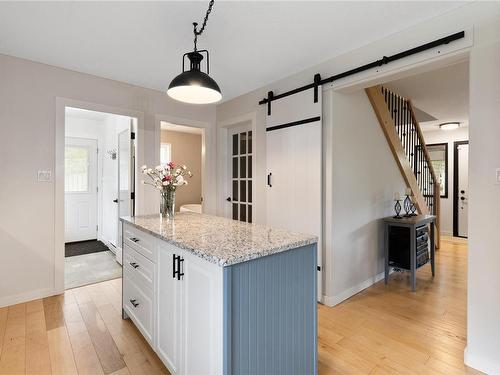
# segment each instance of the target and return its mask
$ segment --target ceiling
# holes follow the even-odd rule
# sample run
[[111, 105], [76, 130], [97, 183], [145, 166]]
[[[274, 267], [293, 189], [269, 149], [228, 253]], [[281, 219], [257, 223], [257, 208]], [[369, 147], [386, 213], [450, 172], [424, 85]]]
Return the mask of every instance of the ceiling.
[[[165, 90], [172, 78], [181, 72], [181, 55], [193, 48], [192, 22], [203, 20], [208, 1], [148, 2], [69, 2], [0, 2], [0, 53], [14, 56], [159, 90]], [[290, 75], [333, 57], [452, 10], [466, 3], [453, 1], [393, 2], [315, 2], [305, 1], [271, 2], [216, 1], [205, 32], [199, 39], [198, 47], [210, 50], [211, 74], [223, 89], [224, 101]]]
[[411, 99], [412, 103], [421, 113], [417, 112], [416, 117], [420, 124], [423, 131], [430, 131], [439, 130], [439, 124], [445, 122], [452, 122], [459, 121], [463, 127], [468, 126], [469, 108], [469, 64], [467, 60], [459, 63], [425, 73], [415, 75], [388, 83], [386, 86], [398, 94]]

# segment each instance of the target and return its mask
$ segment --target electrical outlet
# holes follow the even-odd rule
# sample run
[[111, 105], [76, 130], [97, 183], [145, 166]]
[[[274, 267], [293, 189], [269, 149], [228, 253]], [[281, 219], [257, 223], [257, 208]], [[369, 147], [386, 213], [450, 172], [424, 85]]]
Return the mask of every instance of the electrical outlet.
[[39, 170], [37, 174], [37, 178], [38, 182], [51, 182], [51, 171], [43, 170]]

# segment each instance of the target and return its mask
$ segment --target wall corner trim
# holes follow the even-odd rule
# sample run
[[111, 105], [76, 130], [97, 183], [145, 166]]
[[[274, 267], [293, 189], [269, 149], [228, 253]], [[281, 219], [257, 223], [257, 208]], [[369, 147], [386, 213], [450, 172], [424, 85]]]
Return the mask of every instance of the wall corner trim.
[[465, 365], [485, 373], [486, 374], [500, 374], [500, 362], [491, 360], [491, 359], [476, 355], [471, 353], [467, 346], [464, 350], [464, 361]]

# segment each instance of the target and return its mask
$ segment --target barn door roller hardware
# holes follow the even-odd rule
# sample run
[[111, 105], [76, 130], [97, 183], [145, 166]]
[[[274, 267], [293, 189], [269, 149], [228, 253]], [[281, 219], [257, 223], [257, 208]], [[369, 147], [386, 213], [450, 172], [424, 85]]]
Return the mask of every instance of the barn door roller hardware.
[[317, 102], [318, 98], [318, 86], [322, 85], [374, 68], [379, 67], [412, 55], [440, 46], [448, 44], [459, 39], [464, 38], [465, 32], [461, 31], [433, 41], [404, 51], [390, 56], [384, 56], [378, 60], [361, 66], [321, 80], [320, 74], [315, 74], [313, 83], [300, 87], [278, 95], [274, 95], [272, 91], [268, 91], [268, 97], [259, 101], [259, 105], [268, 104], [268, 115], [271, 115], [271, 102], [309, 89], [314, 88], [314, 102]]

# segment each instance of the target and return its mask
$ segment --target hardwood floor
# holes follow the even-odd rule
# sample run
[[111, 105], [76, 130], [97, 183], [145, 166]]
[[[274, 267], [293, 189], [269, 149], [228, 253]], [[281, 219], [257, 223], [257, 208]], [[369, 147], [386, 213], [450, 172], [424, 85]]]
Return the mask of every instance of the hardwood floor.
[[416, 294], [410, 291], [408, 274], [393, 273], [387, 286], [382, 281], [335, 307], [319, 306], [319, 374], [337, 373], [342, 374], [479, 374], [479, 372], [465, 367], [463, 363], [464, 349], [466, 345], [467, 271], [467, 241], [462, 239], [444, 237], [441, 241], [442, 247], [437, 253], [436, 276], [433, 281], [428, 265], [418, 271]]
[[[466, 298], [467, 246], [465, 240], [442, 238], [442, 248], [437, 255], [437, 277], [432, 280], [428, 266], [418, 272], [417, 293], [410, 292], [408, 275], [394, 273], [388, 286], [380, 282], [334, 308], [319, 306], [319, 374], [477, 374], [463, 365], [463, 351], [466, 344]], [[130, 321], [121, 319], [121, 280], [117, 279], [66, 291], [62, 295], [0, 309], [0, 375], [33, 374], [81, 374], [145, 375], [169, 373]]]

